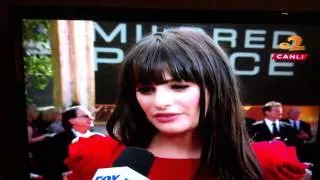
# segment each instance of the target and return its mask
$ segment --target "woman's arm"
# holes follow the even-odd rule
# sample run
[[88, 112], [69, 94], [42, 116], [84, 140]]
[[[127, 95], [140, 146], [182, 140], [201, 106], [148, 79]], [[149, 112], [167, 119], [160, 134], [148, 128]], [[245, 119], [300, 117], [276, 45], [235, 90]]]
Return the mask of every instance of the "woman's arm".
[[40, 136], [32, 138], [34, 137], [32, 137], [33, 131], [32, 127], [28, 126], [28, 143], [30, 144], [42, 141], [47, 137], [47, 134], [44, 134]]

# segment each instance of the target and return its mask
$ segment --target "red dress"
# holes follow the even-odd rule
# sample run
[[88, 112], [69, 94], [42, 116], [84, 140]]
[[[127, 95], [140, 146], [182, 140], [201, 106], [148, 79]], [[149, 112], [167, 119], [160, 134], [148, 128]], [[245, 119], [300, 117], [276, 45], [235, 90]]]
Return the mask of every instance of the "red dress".
[[[74, 143], [69, 146], [69, 155], [65, 162], [72, 171], [72, 173], [68, 175], [68, 180], [74, 180], [78, 179], [87, 180], [91, 180], [97, 169], [102, 168], [111, 167], [112, 163], [120, 154], [125, 147], [124, 145], [114, 140], [110, 137], [93, 136], [89, 138], [80, 138], [78, 142]], [[264, 178], [266, 180], [271, 180], [275, 179], [284, 180], [291, 180], [300, 179], [304, 174], [306, 166], [303, 163], [299, 162], [295, 153], [295, 148], [286, 146], [281, 142], [277, 141], [272, 143], [266, 142], [253, 143], [252, 147], [256, 154], [262, 169]], [[156, 157], [148, 177], [152, 180], [175, 180], [179, 179], [184, 180], [191, 180], [196, 172], [199, 163], [199, 159], [174, 159], [160, 158]]]

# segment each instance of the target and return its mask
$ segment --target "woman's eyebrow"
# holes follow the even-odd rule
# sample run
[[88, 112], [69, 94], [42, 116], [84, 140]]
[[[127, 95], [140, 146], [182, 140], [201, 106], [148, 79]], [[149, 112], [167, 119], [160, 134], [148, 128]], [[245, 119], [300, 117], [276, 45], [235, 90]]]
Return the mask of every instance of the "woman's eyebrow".
[[183, 80], [169, 79], [162, 81], [160, 83], [156, 83], [160, 85], [163, 84], [176, 83], [184, 82], [183, 81]]
[[136, 87], [139, 87], [147, 85], [159, 85], [173, 83], [177, 83], [184, 82], [184, 80], [169, 79], [165, 80], [164, 80], [158, 83], [145, 84], [139, 83], [138, 83]]
[[173, 82], [177, 82], [177, 80], [172, 79], [168, 79], [161, 82], [163, 84]]

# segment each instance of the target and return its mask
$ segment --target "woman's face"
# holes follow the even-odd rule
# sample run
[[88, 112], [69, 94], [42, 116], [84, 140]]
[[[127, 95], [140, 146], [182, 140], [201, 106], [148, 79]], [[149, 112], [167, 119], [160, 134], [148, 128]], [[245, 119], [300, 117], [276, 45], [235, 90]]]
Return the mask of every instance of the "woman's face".
[[165, 77], [166, 81], [164, 83], [157, 85], [154, 84], [150, 85], [145, 85], [141, 84], [137, 85], [136, 90], [136, 97], [138, 102], [145, 113], [148, 119], [161, 133], [170, 134], [175, 134], [182, 133], [194, 130], [198, 126], [200, 108], [199, 104], [200, 100], [200, 89], [198, 85], [194, 83], [181, 81], [182, 82], [174, 81], [169, 74], [165, 73]]

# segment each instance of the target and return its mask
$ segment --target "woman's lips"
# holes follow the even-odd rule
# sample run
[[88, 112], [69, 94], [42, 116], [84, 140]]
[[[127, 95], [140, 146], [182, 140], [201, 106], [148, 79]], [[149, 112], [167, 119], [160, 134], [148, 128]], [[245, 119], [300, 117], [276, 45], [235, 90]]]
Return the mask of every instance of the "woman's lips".
[[154, 116], [154, 118], [160, 122], [170, 122], [176, 120], [180, 114], [178, 113], [156, 113]]

